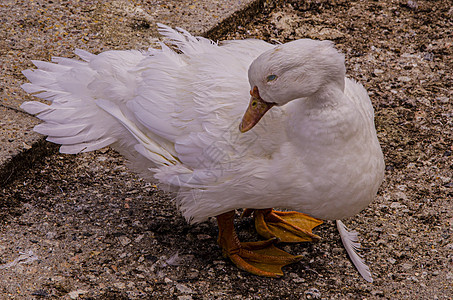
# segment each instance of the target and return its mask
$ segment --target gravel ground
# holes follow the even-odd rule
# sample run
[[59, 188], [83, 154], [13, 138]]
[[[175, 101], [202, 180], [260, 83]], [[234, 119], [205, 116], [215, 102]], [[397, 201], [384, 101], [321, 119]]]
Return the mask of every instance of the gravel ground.
[[[452, 214], [453, 183], [452, 142], [453, 123], [452, 84], [452, 25], [453, 9], [449, 1], [351, 1], [331, 0], [286, 4], [271, 8], [256, 16], [255, 21], [238, 28], [226, 38], [254, 37], [283, 42], [304, 37], [333, 40], [346, 56], [348, 74], [362, 83], [369, 92], [376, 110], [376, 123], [387, 166], [386, 177], [375, 202], [357, 216], [344, 222], [360, 232], [365, 256], [375, 279], [372, 285], [362, 280], [347, 257], [333, 223], [329, 221], [315, 230], [323, 239], [315, 244], [286, 245], [284, 250], [306, 256], [301, 262], [285, 268], [286, 276], [280, 279], [259, 278], [239, 270], [223, 257], [216, 243], [217, 230], [214, 220], [190, 227], [171, 203], [171, 196], [128, 172], [121, 157], [109, 149], [76, 156], [56, 154], [48, 157], [2, 189], [0, 205], [3, 219], [0, 225], [0, 295], [13, 299], [53, 298], [110, 299], [297, 299], [304, 298], [351, 299], [453, 299]], [[258, 239], [250, 219], [238, 220], [237, 227], [241, 239]]]

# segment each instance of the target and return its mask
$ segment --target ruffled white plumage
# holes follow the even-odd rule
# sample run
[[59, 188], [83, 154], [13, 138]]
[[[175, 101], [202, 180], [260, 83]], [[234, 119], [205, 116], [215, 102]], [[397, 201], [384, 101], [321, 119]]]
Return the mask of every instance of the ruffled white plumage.
[[[36, 115], [45, 122], [34, 129], [49, 136], [47, 140], [62, 144], [61, 152], [68, 153], [86, 152], [110, 145], [126, 156], [134, 170], [150, 180], [158, 179], [163, 186], [178, 192], [177, 201], [185, 217], [195, 222], [241, 207], [264, 208], [273, 206], [299, 209], [316, 217], [334, 219], [356, 213], [368, 204], [379, 183], [378, 177], [374, 188], [360, 190], [363, 174], [351, 173], [351, 180], [345, 179], [341, 169], [354, 161], [356, 153], [322, 153], [316, 166], [317, 157], [305, 158], [320, 150], [311, 145], [323, 144], [331, 138], [310, 124], [305, 128], [312, 135], [302, 147], [295, 147], [283, 120], [293, 110], [291, 105], [273, 108], [252, 131], [242, 134], [236, 130], [248, 101], [248, 67], [256, 57], [275, 46], [258, 40], [228, 41], [220, 46], [206, 39], [192, 36], [187, 32], [160, 25], [160, 31], [180, 53], [174, 51], [162, 43], [162, 49], [151, 49], [147, 52], [131, 51], [109, 51], [96, 55], [80, 50], [75, 52], [83, 61], [55, 57], [52, 63], [34, 62], [39, 69], [23, 71], [31, 82], [23, 85], [25, 90], [52, 102], [50, 106], [37, 102], [25, 102], [22, 107], [27, 111]], [[355, 102], [370, 132], [361, 137], [365, 140], [374, 134], [373, 110], [364, 88], [345, 78], [345, 94]], [[359, 173], [368, 168], [373, 168], [378, 162], [365, 160], [365, 164], [357, 168]], [[353, 143], [341, 144], [344, 152], [354, 151], [357, 146]], [[326, 156], [332, 161], [326, 162], [329, 171], [324, 173], [318, 169]], [[337, 195], [340, 186], [349, 186], [354, 188], [341, 190], [344, 195]]]
[[[376, 137], [373, 108], [364, 87], [346, 78], [338, 84], [345, 90], [336, 96], [343, 105], [331, 110], [329, 106], [316, 110], [299, 100], [272, 109], [252, 131], [242, 134], [237, 129], [247, 104], [249, 87], [247, 73], [252, 62], [261, 54], [276, 47], [260, 40], [227, 41], [219, 45], [209, 40], [193, 36], [181, 29], [175, 30], [160, 24], [160, 31], [176, 51], [161, 42], [161, 49], [150, 49], [146, 52], [132, 51], [108, 51], [97, 55], [81, 50], [75, 52], [82, 60], [54, 58], [52, 63], [33, 61], [38, 70], [25, 70], [24, 75], [32, 82], [22, 85], [25, 91], [52, 102], [51, 106], [38, 102], [27, 102], [22, 105], [23, 109], [45, 121], [34, 129], [48, 136], [48, 140], [62, 145], [60, 151], [64, 153], [77, 153], [95, 150], [109, 145], [115, 148], [127, 158], [132, 169], [150, 180], [158, 180], [164, 188], [177, 192], [176, 201], [186, 218], [196, 223], [236, 208], [257, 208], [280, 207], [296, 209], [322, 219], [338, 219], [354, 215], [372, 200], [382, 180], [383, 165], [382, 156]], [[364, 278], [370, 280], [369, 271], [354, 251], [359, 245], [355, 243], [356, 236], [349, 234], [340, 221], [338, 228], [346, 249]], [[315, 65], [310, 80], [323, 79], [315, 73], [323, 68]], [[332, 44], [322, 42], [323, 51], [331, 51]], [[332, 57], [327, 56], [321, 64], [327, 64]]]
[[[226, 171], [232, 175], [236, 170], [233, 165], [240, 164], [237, 151], [231, 139], [239, 139], [245, 143], [256, 134], [238, 136], [237, 125], [248, 97], [247, 67], [255, 57], [273, 46], [262, 41], [252, 40], [228, 42], [222, 47], [204, 38], [194, 37], [182, 30], [177, 31], [162, 25], [159, 29], [169, 42], [184, 54], [180, 55], [162, 43], [162, 49], [151, 49], [147, 52], [129, 51], [107, 51], [96, 56], [80, 49], [75, 52], [84, 61], [62, 58], [53, 58], [53, 63], [34, 61], [39, 70], [27, 70], [23, 72], [31, 82], [23, 85], [24, 90], [46, 100], [52, 101], [51, 106], [38, 102], [25, 102], [21, 108], [36, 115], [45, 122], [35, 127], [35, 131], [47, 135], [49, 141], [62, 144], [60, 151], [71, 154], [90, 151], [111, 145], [129, 159], [133, 169], [149, 179], [158, 178], [165, 187], [174, 190], [180, 189], [178, 200], [186, 217], [194, 221], [200, 221], [222, 212], [205, 206], [202, 214], [198, 208], [192, 214], [190, 206], [196, 202], [190, 189], [195, 188], [205, 189], [223, 182]], [[240, 151], [251, 151], [245, 147]]]

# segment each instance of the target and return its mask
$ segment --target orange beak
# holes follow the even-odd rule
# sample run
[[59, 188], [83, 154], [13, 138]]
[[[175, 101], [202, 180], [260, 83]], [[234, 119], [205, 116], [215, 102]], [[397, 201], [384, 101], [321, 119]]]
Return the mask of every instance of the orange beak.
[[248, 107], [242, 119], [239, 129], [242, 133], [244, 133], [253, 128], [270, 108], [271, 108], [276, 104], [266, 102], [260, 97], [259, 92], [256, 86], [250, 91], [251, 97], [250, 102]]

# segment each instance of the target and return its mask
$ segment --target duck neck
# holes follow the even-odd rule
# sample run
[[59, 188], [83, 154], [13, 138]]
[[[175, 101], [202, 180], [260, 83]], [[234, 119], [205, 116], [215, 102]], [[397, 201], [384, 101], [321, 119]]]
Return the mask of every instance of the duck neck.
[[344, 88], [344, 83], [341, 87], [337, 84], [331, 84], [310, 97], [291, 102], [292, 107], [288, 108], [289, 116], [287, 124], [287, 134], [295, 140], [298, 140], [304, 148], [311, 143], [323, 143], [334, 140], [340, 136], [344, 138], [351, 132], [355, 130], [346, 131], [345, 128], [351, 126], [356, 127], [353, 106], [343, 92]]
[[345, 101], [345, 97], [344, 92], [345, 84], [344, 79], [338, 83], [338, 81], [332, 82], [328, 85], [325, 86], [317, 91], [316, 93], [309, 97], [307, 97], [302, 106], [305, 106], [304, 109], [315, 110], [321, 110], [330, 108], [335, 107]]

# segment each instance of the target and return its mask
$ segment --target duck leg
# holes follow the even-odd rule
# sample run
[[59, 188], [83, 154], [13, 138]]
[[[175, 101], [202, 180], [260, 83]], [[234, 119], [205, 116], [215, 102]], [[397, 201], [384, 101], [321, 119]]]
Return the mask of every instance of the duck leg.
[[276, 237], [282, 242], [299, 242], [316, 241], [321, 240], [319, 236], [312, 233], [312, 229], [324, 222], [322, 220], [316, 219], [305, 214], [293, 211], [289, 212], [276, 211], [271, 208], [267, 209], [245, 209], [242, 216], [247, 216], [253, 213], [255, 222], [255, 226], [258, 233], [265, 238], [271, 239]]
[[241, 269], [256, 275], [268, 277], [278, 277], [283, 276], [282, 267], [300, 260], [303, 256], [294, 256], [284, 251], [277, 248], [273, 245], [278, 239], [274, 238], [264, 241], [254, 242], [240, 242], [234, 228], [234, 210], [217, 216], [219, 232], [218, 244], [221, 246], [224, 257], [229, 257], [234, 264]]

